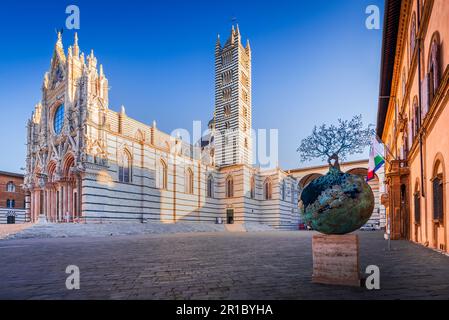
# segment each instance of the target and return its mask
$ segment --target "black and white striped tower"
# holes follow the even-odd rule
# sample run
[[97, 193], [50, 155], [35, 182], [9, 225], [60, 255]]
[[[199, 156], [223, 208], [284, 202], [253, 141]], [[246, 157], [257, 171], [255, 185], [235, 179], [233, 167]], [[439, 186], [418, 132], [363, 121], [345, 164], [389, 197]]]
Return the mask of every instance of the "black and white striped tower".
[[252, 126], [251, 93], [251, 51], [248, 40], [245, 48], [241, 42], [241, 36], [238, 25], [235, 30], [232, 26], [231, 36], [222, 47], [218, 36], [215, 51], [215, 127], [216, 137], [215, 141], [216, 151], [216, 164], [219, 166], [224, 166], [236, 164], [252, 164], [252, 149], [251, 130]]

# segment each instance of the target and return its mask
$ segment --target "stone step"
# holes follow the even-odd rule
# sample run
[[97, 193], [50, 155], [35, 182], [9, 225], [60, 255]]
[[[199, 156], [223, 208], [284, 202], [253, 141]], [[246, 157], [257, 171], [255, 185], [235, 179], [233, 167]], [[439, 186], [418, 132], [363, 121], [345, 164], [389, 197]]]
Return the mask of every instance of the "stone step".
[[247, 231], [244, 225], [242, 224], [226, 224], [225, 227], [228, 232], [234, 232], [238, 233], [247, 232]]

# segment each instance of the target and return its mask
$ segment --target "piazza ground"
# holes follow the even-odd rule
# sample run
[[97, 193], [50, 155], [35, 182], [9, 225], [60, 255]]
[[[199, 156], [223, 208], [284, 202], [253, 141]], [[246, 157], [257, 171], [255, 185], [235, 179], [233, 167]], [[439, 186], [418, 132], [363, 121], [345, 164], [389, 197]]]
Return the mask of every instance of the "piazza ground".
[[[123, 236], [113, 237], [0, 240], [0, 299], [449, 299], [449, 257], [406, 241], [396, 241], [392, 243], [392, 251], [388, 252], [382, 233], [376, 232], [359, 233], [361, 245], [361, 263], [363, 271], [367, 265], [379, 265], [381, 273], [381, 291], [372, 291], [362, 288], [350, 288], [311, 284], [312, 265], [311, 242], [313, 232], [279, 232], [235, 233], [218, 232], [210, 233]], [[81, 280], [81, 289], [77, 291], [68, 291], [65, 286], [66, 277], [65, 270], [68, 265], [76, 265], [80, 268]]]

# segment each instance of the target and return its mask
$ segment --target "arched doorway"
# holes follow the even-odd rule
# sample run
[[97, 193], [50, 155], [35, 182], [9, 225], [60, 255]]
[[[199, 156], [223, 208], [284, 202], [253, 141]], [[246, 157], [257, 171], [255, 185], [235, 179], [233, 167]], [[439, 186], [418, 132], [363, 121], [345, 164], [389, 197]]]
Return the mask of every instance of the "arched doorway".
[[58, 196], [57, 194], [58, 203], [59, 221], [68, 222], [72, 222], [76, 221], [80, 218], [79, 191], [79, 183], [78, 178], [74, 170], [75, 166], [75, 162], [74, 158], [72, 154], [68, 154], [65, 158], [63, 162], [62, 177], [61, 181], [58, 187]]

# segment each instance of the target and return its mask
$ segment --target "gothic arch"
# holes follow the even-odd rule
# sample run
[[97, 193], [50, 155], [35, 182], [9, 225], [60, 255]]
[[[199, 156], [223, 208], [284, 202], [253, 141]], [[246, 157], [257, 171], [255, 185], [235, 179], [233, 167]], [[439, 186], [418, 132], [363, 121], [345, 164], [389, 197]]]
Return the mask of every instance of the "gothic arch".
[[136, 131], [135, 138], [139, 143], [143, 144], [145, 141], [145, 135], [142, 131], [142, 130], [139, 129]]
[[194, 194], [194, 177], [193, 170], [189, 167], [186, 169], [185, 182], [186, 193], [190, 194]]
[[132, 153], [128, 150], [129, 149], [125, 146], [119, 154], [118, 157], [118, 171], [119, 181], [122, 182], [127, 183], [131, 183], [132, 181], [133, 169], [133, 160]]
[[166, 160], [165, 160], [161, 157], [159, 161], [159, 187], [162, 189], [167, 190], [168, 188], [168, 164]]
[[272, 181], [270, 177], [267, 177], [264, 182], [264, 199], [267, 200], [272, 200], [272, 196], [273, 190], [272, 191], [273, 186]]
[[47, 173], [48, 181], [50, 182], [54, 182], [54, 176], [56, 172], [57, 165], [56, 161], [52, 160], [51, 160], [47, 166]]
[[234, 179], [232, 175], [231, 174], [227, 176], [225, 184], [225, 192], [226, 198], [233, 198], [234, 196]]
[[75, 161], [74, 157], [72, 153], [68, 153], [64, 158], [63, 162], [62, 163], [62, 170], [63, 176], [68, 177], [70, 176], [70, 170], [73, 166], [74, 168]]
[[212, 173], [208, 173], [210, 174], [207, 174], [207, 197], [210, 198], [214, 198], [214, 196], [215, 190], [214, 192], [215, 186], [215, 181], [214, 177]]

